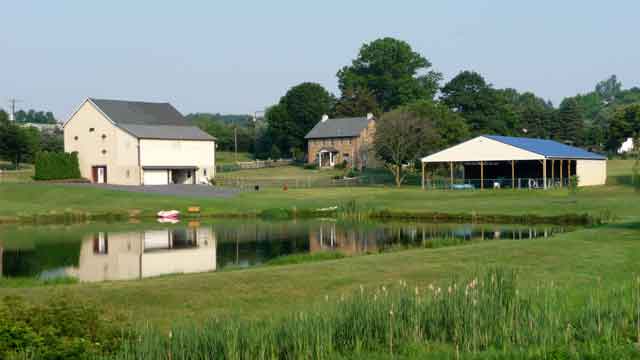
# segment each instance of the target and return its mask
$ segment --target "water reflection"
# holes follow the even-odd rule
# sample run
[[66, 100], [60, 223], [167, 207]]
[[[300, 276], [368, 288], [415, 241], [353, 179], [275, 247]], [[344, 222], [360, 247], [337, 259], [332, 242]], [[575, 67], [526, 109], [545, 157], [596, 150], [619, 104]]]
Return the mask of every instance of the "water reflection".
[[[330, 220], [273, 222], [241, 220], [230, 220], [203, 225], [196, 223], [185, 225], [162, 225], [140, 224], [131, 229], [110, 231], [104, 224], [100, 226], [52, 228], [32, 227], [3, 233], [0, 227], [0, 268], [5, 276], [20, 276], [48, 278], [71, 276], [85, 282], [139, 279], [167, 274], [205, 272], [230, 267], [247, 267], [267, 262], [277, 257], [297, 253], [327, 251], [339, 251], [349, 255], [380, 252], [401, 248], [430, 247], [461, 244], [466, 242], [492, 240], [523, 240], [550, 236], [570, 229], [557, 226], [541, 226], [413, 223], [344, 223]], [[78, 240], [69, 239], [76, 235]]]

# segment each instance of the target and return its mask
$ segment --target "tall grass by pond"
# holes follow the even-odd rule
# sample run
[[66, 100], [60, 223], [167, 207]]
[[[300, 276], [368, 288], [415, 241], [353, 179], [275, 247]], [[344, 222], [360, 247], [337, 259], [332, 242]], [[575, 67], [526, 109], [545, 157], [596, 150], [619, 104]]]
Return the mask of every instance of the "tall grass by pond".
[[352, 199], [336, 203], [336, 205], [323, 208], [310, 209], [286, 208], [272, 208], [262, 210], [257, 216], [266, 219], [297, 219], [331, 217], [340, 219], [363, 220], [415, 220], [437, 222], [458, 222], [491, 223], [533, 224], [582, 225], [597, 225], [609, 223], [615, 220], [615, 216], [607, 209], [600, 210], [597, 214], [579, 214], [569, 213], [561, 215], [546, 216], [534, 214], [520, 214], [516, 215], [504, 214], [480, 214], [473, 212], [463, 213], [424, 211], [400, 211], [376, 208], [365, 206], [353, 199]]
[[395, 355], [416, 351], [426, 356], [435, 348], [445, 357], [480, 358], [635, 358], [640, 357], [637, 347], [640, 337], [640, 277], [622, 288], [603, 290], [599, 283], [590, 295], [577, 304], [569, 300], [566, 290], [549, 283], [523, 293], [518, 290], [516, 273], [509, 270], [491, 270], [482, 275], [461, 281], [453, 281], [444, 286], [432, 285], [425, 288], [413, 287], [403, 282], [392, 286], [373, 289], [361, 289], [351, 296], [323, 299], [321, 304], [308, 312], [300, 312], [278, 320], [248, 321], [231, 318], [212, 319], [203, 324], [181, 324], [165, 334], [150, 328], [143, 329], [139, 335], [125, 342], [120, 351], [108, 358], [120, 359], [203, 359], [214, 358], [237, 359], [326, 359], [363, 356], [372, 353]]

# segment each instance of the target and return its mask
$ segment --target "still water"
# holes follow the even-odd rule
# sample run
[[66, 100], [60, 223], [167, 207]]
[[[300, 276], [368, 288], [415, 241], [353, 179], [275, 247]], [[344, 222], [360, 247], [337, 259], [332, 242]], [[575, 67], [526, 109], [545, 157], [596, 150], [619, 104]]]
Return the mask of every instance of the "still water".
[[568, 227], [552, 225], [451, 224], [443, 223], [383, 222], [346, 222], [331, 220], [287, 221], [270, 222], [252, 219], [226, 220], [203, 222], [183, 222], [176, 224], [142, 223], [98, 223], [45, 226], [0, 226], [0, 261], [1, 275], [8, 277], [31, 277], [47, 279], [62, 277], [73, 277], [84, 282], [139, 279], [167, 274], [203, 272], [239, 267], [255, 266], [285, 255], [326, 251], [338, 251], [348, 255], [381, 252], [406, 248], [460, 245], [468, 242], [496, 240], [505, 241], [518, 241], [552, 236], [572, 229]]

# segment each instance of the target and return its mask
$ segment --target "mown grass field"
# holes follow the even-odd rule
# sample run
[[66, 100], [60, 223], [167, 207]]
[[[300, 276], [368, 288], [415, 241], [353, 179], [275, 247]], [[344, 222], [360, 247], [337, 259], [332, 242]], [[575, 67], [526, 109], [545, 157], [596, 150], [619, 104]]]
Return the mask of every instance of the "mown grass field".
[[310, 178], [314, 179], [321, 178], [325, 178], [329, 179], [336, 175], [344, 174], [344, 170], [340, 170], [328, 169], [324, 170], [310, 169], [304, 169], [303, 167], [290, 165], [291, 166], [285, 166], [257, 169], [249, 169], [220, 173], [219, 176], [232, 177], [236, 177], [250, 179], [263, 179], [267, 178], [274, 179], [293, 179], [297, 178], [302, 179]]
[[[630, 221], [640, 215], [640, 197], [631, 185], [622, 184], [580, 189], [576, 196], [571, 196], [566, 189], [543, 191], [516, 190], [454, 191], [424, 191], [414, 186], [407, 186], [399, 189], [394, 187], [339, 187], [283, 190], [279, 188], [264, 189], [258, 192], [243, 192], [232, 198], [216, 199], [180, 198], [176, 197], [106, 190], [65, 185], [18, 183], [0, 183], [0, 219], [10, 220], [20, 216], [25, 217], [67, 212], [77, 212], [94, 214], [139, 212], [143, 215], [154, 215], [158, 210], [171, 208], [186, 210], [188, 206], [199, 205], [205, 215], [253, 214], [267, 209], [282, 208], [312, 209], [338, 205], [354, 199], [362, 211], [386, 209], [401, 212], [429, 212], [521, 215], [525, 214], [542, 215], [580, 214], [586, 213], [596, 216], [611, 214], [621, 221]], [[632, 161], [610, 161], [609, 171], [616, 176], [609, 179], [613, 182], [620, 177], [630, 176]], [[279, 172], [280, 168], [260, 170], [247, 170], [247, 173], [255, 171], [264, 173]], [[314, 171], [297, 169], [289, 171]]]
[[[517, 269], [521, 275], [523, 291], [534, 289], [536, 284], [553, 282], [568, 289], [571, 296], [578, 297], [598, 284], [614, 287], [640, 274], [640, 195], [629, 185], [613, 185], [581, 189], [575, 197], [565, 190], [539, 191], [423, 191], [413, 187], [401, 188], [342, 188], [249, 192], [230, 199], [184, 199], [54, 185], [26, 184], [1, 184], [0, 189], [0, 215], [33, 214], [70, 210], [97, 212], [105, 212], [123, 209], [141, 209], [149, 211], [170, 207], [183, 208], [197, 203], [208, 214], [237, 212], [244, 213], [279, 207], [325, 207], [354, 198], [362, 208], [383, 208], [406, 212], [438, 211], [452, 213], [524, 214], [557, 215], [571, 213], [609, 214], [616, 218], [611, 224], [576, 231], [551, 238], [525, 242], [509, 241], [486, 242], [467, 246], [424, 250], [414, 250], [318, 262], [215, 273], [169, 276], [141, 281], [59, 285], [51, 287], [2, 288], [0, 294], [22, 295], [35, 302], [61, 293], [70, 294], [128, 314], [134, 321], [147, 322], [165, 327], [178, 320], [189, 318], [200, 320], [212, 315], [231, 314], [251, 319], [282, 315], [305, 308], [327, 296], [335, 297], [352, 292], [360, 286], [375, 286], [403, 280], [414, 284], [425, 285], [493, 266]], [[616, 176], [628, 176], [632, 165], [631, 161], [611, 161], [608, 170]]]
[[216, 151], [216, 160], [217, 164], [229, 164], [237, 162], [253, 161], [253, 159], [249, 153], [245, 152], [238, 152], [237, 155], [232, 151]]

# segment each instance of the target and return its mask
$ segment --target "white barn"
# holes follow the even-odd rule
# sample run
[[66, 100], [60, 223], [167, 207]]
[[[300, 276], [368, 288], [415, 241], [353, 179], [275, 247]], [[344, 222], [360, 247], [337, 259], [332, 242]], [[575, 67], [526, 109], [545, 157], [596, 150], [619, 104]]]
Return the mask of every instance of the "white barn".
[[[571, 176], [578, 176], [578, 186], [604, 185], [606, 181], [606, 158], [607, 157], [550, 140], [489, 135], [483, 135], [422, 158], [422, 188], [430, 186], [429, 170], [437, 164], [448, 165], [450, 173], [449, 185], [453, 187], [460, 186], [478, 188], [497, 187], [520, 188], [542, 188], [566, 186]], [[461, 170], [463, 179], [456, 179], [454, 169]]]
[[215, 176], [215, 139], [197, 127], [192, 125], [169, 103], [157, 103], [95, 99], [89, 98], [83, 102], [64, 125], [64, 142], [65, 152], [78, 152], [81, 175], [95, 183], [103, 183], [123, 185], [153, 185], [206, 183]]

